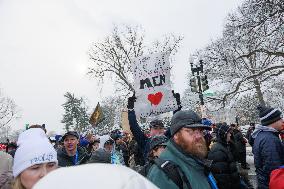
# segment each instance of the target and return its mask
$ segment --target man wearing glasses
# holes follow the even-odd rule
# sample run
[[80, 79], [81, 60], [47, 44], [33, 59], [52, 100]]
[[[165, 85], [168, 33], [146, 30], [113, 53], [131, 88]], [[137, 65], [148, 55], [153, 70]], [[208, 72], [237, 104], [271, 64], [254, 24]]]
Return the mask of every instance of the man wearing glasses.
[[[170, 130], [172, 136], [168, 143], [166, 148], [162, 154], [160, 155], [160, 159], [168, 160], [162, 165], [162, 168], [156, 165], [156, 164], [152, 166], [147, 176], [149, 180], [150, 180], [160, 188], [163, 189], [167, 189], [190, 188], [194, 189], [198, 188], [207, 189], [211, 189], [212, 183], [215, 187], [216, 185], [215, 181], [210, 180], [208, 176], [211, 175], [210, 179], [213, 175], [208, 173], [206, 164], [209, 162], [205, 160], [208, 152], [206, 144], [204, 137], [204, 131], [211, 128], [201, 123], [201, 119], [195, 112], [191, 110], [185, 111], [179, 111], [172, 117]], [[176, 185], [179, 182], [172, 181], [176, 179], [171, 179], [167, 173], [163, 171], [163, 167], [167, 167], [167, 162], [171, 162], [173, 164], [178, 167], [182, 184], [181, 186]]]

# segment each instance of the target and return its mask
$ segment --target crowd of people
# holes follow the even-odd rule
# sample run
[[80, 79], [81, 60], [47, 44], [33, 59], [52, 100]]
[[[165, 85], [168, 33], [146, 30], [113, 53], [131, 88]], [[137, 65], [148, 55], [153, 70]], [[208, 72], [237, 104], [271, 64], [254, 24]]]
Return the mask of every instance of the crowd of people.
[[33, 125], [20, 134], [16, 143], [7, 142], [6, 152], [0, 150], [0, 189], [16, 189], [79, 188], [134, 188], [153, 189], [157, 188], [166, 189], [237, 189], [254, 188], [244, 172], [251, 168], [246, 161], [246, 146], [251, 144], [254, 157], [254, 163], [256, 170], [258, 189], [284, 189], [284, 147], [280, 135], [284, 128], [284, 121], [282, 117], [282, 113], [279, 109], [262, 106], [258, 108], [259, 112], [260, 124], [251, 123], [245, 137], [237, 124], [213, 123], [208, 119], [202, 118], [195, 112], [191, 110], [181, 110], [180, 99], [176, 97], [179, 107], [174, 113], [169, 127], [166, 127], [162, 121], [157, 119], [151, 121], [149, 125], [149, 134], [142, 130], [137, 121], [134, 108], [135, 96], [128, 98], [128, 116], [131, 134], [118, 129], [112, 130], [105, 140], [91, 133], [81, 136], [75, 131], [68, 131], [62, 136], [56, 136], [54, 141], [47, 137], [45, 125]]

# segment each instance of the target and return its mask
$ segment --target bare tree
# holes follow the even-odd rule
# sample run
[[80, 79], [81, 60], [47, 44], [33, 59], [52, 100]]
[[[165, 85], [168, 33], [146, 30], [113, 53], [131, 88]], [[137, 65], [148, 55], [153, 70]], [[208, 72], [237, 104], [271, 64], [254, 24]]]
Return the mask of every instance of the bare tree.
[[258, 112], [256, 107], [258, 106], [258, 101], [256, 95], [252, 95], [248, 94], [241, 97], [236, 104], [236, 108], [235, 106], [236, 111], [236, 115], [240, 118], [239, 121], [240, 121], [239, 124], [242, 125], [246, 125], [253, 122], [254, 123], [258, 122], [259, 121], [259, 117]]
[[104, 99], [103, 98], [101, 109], [102, 107], [103, 117], [103, 121], [97, 125], [94, 129], [95, 133], [101, 135], [108, 134], [113, 130], [119, 128], [120, 128], [122, 110], [124, 106], [123, 98], [112, 96], [114, 97], [108, 97]]
[[5, 127], [4, 127], [0, 129], [0, 142], [4, 143], [8, 141], [7, 140], [8, 138], [10, 142], [16, 142], [20, 133], [21, 133], [25, 130], [22, 129], [16, 130], [13, 131], [10, 125]]
[[[217, 94], [214, 98], [210, 98], [211, 101], [217, 101], [217, 105], [220, 104], [219, 108], [223, 108], [227, 105], [231, 106], [233, 102], [236, 102], [249, 92], [257, 97], [260, 104], [265, 104], [265, 92], [274, 78], [282, 75], [284, 71], [284, 57], [282, 56], [284, 44], [283, 23], [283, 9], [279, 10], [275, 4], [261, 4], [262, 0], [251, 0], [246, 2], [234, 13], [230, 14], [226, 22], [222, 37], [196, 53], [192, 57], [203, 57], [207, 69], [206, 71], [216, 88]], [[277, 12], [277, 17], [280, 18], [276, 21], [271, 19], [272, 15], [276, 16], [276, 14], [269, 13], [265, 18], [258, 12], [273, 12], [273, 10]], [[276, 2], [283, 4], [282, 2]]]
[[0, 90], [0, 129], [6, 127], [8, 127], [11, 122], [12, 121], [17, 118], [19, 117], [19, 111], [16, 105], [12, 99], [3, 95]]
[[94, 43], [88, 53], [92, 63], [92, 65], [89, 69], [88, 74], [98, 79], [103, 83], [105, 77], [113, 78], [116, 85], [116, 90], [126, 95], [134, 91], [132, 84], [133, 80], [132, 71], [132, 67], [133, 60], [137, 57], [156, 52], [171, 52], [173, 55], [178, 49], [183, 37], [179, 36], [172, 35], [168, 35], [161, 41], [155, 41], [150, 48], [146, 47], [144, 31], [141, 27], [137, 26], [133, 27], [133, 26], [124, 25], [120, 27], [115, 26], [110, 35], [106, 37], [103, 41]]
[[[253, 35], [257, 38], [262, 39], [266, 43], [260, 43], [257, 47], [247, 54], [241, 56], [250, 56], [256, 53], [261, 53], [266, 54], [271, 56], [272, 55], [284, 58], [283, 46], [284, 42], [284, 35], [283, 31], [284, 25], [284, 2], [281, 0], [246, 0], [236, 13], [232, 14], [227, 19], [234, 24], [230, 26], [234, 29], [237, 28], [245, 35], [248, 34]], [[273, 44], [273, 46], [270, 45]]]

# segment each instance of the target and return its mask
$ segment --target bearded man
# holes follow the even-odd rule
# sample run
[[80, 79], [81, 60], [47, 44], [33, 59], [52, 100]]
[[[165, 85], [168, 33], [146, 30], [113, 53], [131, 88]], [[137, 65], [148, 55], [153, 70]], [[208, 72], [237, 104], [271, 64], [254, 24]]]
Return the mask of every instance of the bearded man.
[[170, 130], [172, 137], [167, 144], [167, 146], [163, 153], [160, 155], [160, 159], [167, 160], [174, 164], [179, 170], [176, 172], [181, 173], [182, 185], [178, 186], [172, 177], [167, 172], [163, 171], [163, 166], [168, 166], [165, 164], [159, 167], [156, 163], [152, 166], [147, 176], [148, 179], [150, 180], [160, 188], [163, 189], [176, 189], [180, 188], [189, 189], [213, 189], [216, 184], [212, 178], [212, 174], [208, 170], [206, 157], [208, 153], [203, 131], [211, 128], [201, 123], [201, 119], [193, 110], [179, 111], [172, 117]]

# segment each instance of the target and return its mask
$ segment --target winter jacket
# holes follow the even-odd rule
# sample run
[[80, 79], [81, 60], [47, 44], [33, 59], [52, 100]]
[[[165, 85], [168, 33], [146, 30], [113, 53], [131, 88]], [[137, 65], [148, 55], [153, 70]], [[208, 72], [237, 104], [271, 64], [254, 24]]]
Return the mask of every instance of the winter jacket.
[[239, 153], [243, 153], [246, 152], [246, 140], [244, 138], [243, 134], [241, 133], [242, 132], [236, 129], [235, 128], [233, 132], [234, 142], [235, 144]]
[[139, 165], [141, 166], [145, 164], [145, 159], [144, 161], [142, 149], [139, 148], [136, 140], [132, 139], [129, 143], [129, 147], [130, 155], [134, 159], [135, 163], [135, 165]]
[[134, 110], [129, 110], [128, 113], [128, 117], [129, 121], [130, 129], [134, 137], [134, 138], [137, 142], [138, 146], [141, 150], [143, 153], [143, 157], [146, 163], [148, 153], [149, 153], [150, 148], [149, 141], [150, 143], [150, 139], [146, 137], [137, 122], [136, 115]]
[[13, 170], [12, 169], [13, 159], [11, 155], [5, 152], [1, 151], [0, 152], [0, 175], [5, 172]]
[[12, 189], [13, 177], [12, 171], [8, 171], [4, 172], [1, 174], [0, 175], [0, 189]]
[[76, 166], [57, 169], [51, 172], [37, 182], [33, 188], [34, 189], [55, 189], [59, 188], [70, 189], [86, 189], [90, 188], [107, 189], [158, 189], [157, 187], [141, 175], [127, 167], [119, 165], [105, 164], [95, 163], [97, 164], [88, 164]]
[[1, 151], [0, 152], [0, 188], [3, 189], [8, 189], [12, 188], [11, 186], [12, 180], [13, 182], [12, 167], [13, 163], [13, 159], [11, 155], [5, 152]]
[[254, 140], [252, 151], [254, 155], [254, 162], [256, 170], [258, 185], [258, 189], [268, 189], [269, 182], [270, 176], [271, 171], [275, 169], [284, 164], [284, 148], [279, 138], [279, 132], [276, 130], [270, 127], [265, 126], [257, 125], [252, 135], [252, 137]]
[[[171, 141], [168, 141], [167, 146], [165, 150], [160, 156], [161, 159], [165, 160], [169, 160], [178, 165], [184, 173], [186, 176], [192, 188], [193, 189], [211, 189], [211, 187], [209, 183], [205, 174], [205, 167], [203, 163], [189, 154], [185, 153], [173, 140], [169, 140]], [[168, 177], [160, 168], [159, 169], [155, 163], [150, 169], [149, 174], [148, 172], [147, 178], [155, 184], [161, 189], [179, 189], [177, 185], [171, 180]]]
[[[65, 148], [61, 148], [63, 149], [59, 149], [57, 152], [58, 166], [60, 167], [64, 167], [76, 165], [75, 164], [74, 162], [75, 156], [68, 156], [67, 152], [66, 152]], [[85, 148], [81, 147], [77, 147], [78, 153], [78, 162], [76, 164], [77, 165], [83, 164], [87, 162], [91, 156], [91, 154], [88, 154]]]
[[124, 143], [116, 145], [117, 149], [122, 152], [124, 164], [128, 167], [129, 167], [129, 162], [128, 164], [129, 158], [129, 150], [126, 143]]
[[102, 148], [97, 149], [95, 152], [93, 152], [89, 160], [88, 159], [88, 163], [111, 163], [111, 154], [109, 152]]
[[115, 145], [112, 150], [111, 155], [111, 164], [116, 164], [125, 165], [123, 154], [122, 150], [117, 146]]
[[283, 189], [284, 187], [284, 165], [279, 168], [272, 171], [270, 176], [269, 189]]
[[250, 141], [251, 137], [252, 134], [254, 130], [251, 128], [250, 127], [247, 131], [246, 136], [245, 136], [248, 141]]
[[237, 167], [237, 164], [232, 152], [232, 144], [226, 142], [217, 137], [217, 142], [213, 144], [213, 145], [208, 155], [208, 160], [213, 160], [211, 168], [214, 176], [220, 189], [239, 189], [240, 187], [240, 178]]

